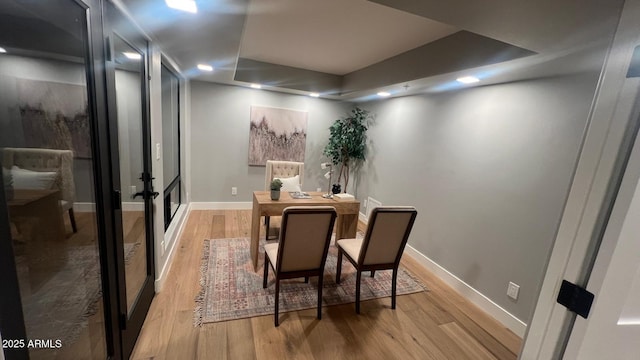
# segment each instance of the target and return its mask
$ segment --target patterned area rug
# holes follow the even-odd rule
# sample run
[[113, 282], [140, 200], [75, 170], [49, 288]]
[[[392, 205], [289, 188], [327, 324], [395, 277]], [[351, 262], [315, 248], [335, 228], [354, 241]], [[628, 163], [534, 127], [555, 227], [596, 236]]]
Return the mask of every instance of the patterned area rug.
[[[246, 238], [205, 240], [201, 268], [201, 291], [197, 297], [194, 318], [195, 325], [273, 314], [274, 308], [275, 278], [270, 268], [268, 288], [262, 289], [262, 279], [264, 255], [264, 241], [261, 241], [258, 271], [254, 272], [250, 257], [250, 240]], [[337, 248], [331, 244], [326, 263], [323, 291], [323, 306], [349, 303], [355, 301], [355, 269], [347, 260], [343, 260], [341, 283], [335, 284]], [[280, 292], [280, 312], [315, 308], [317, 303], [317, 277], [312, 277], [309, 284], [305, 284], [302, 278], [281, 281]], [[361, 295], [362, 300], [391, 296], [391, 286], [392, 270], [375, 272], [375, 278], [371, 278], [368, 274], [362, 276]], [[397, 295], [426, 291], [426, 287], [400, 266], [397, 282]]]
[[[102, 296], [98, 250], [96, 246], [69, 246], [61, 260], [61, 265], [52, 272], [45, 282], [32, 289], [28, 288], [27, 284], [31, 283], [29, 262], [24, 256], [16, 256], [16, 262], [21, 289], [23, 308], [27, 334], [29, 339], [60, 339], [65, 346], [74, 342], [78, 336], [88, 325], [88, 318], [97, 312], [100, 300]], [[129, 261], [141, 243], [130, 244], [125, 242], [124, 246], [125, 256], [125, 264]], [[36, 258], [32, 259], [36, 264], [42, 260]], [[37, 254], [42, 257], [47, 254]]]

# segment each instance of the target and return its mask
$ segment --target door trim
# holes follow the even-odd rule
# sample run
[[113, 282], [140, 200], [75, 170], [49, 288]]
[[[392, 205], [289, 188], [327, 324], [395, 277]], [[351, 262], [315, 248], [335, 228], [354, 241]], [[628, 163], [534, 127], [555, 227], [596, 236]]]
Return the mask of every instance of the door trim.
[[622, 97], [628, 89], [626, 74], [638, 36], [637, 19], [640, 15], [640, 0], [626, 0], [611, 48], [608, 52], [590, 113], [588, 127], [573, 181], [539, 296], [520, 355], [520, 359], [544, 359], [561, 357], [574, 316], [555, 302], [563, 278], [583, 286], [589, 273], [585, 266], [592, 262], [592, 257], [598, 246], [620, 183], [622, 168], [621, 155], [626, 157], [630, 148], [629, 139], [631, 104]]

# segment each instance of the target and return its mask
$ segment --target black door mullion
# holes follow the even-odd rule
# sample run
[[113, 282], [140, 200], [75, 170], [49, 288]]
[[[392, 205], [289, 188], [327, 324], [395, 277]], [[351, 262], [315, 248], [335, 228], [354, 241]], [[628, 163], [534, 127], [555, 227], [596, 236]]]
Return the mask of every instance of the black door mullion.
[[[153, 196], [149, 195], [153, 193], [151, 161], [151, 150], [150, 127], [148, 42], [136, 27], [110, 2], [105, 2], [104, 12], [106, 21], [105, 35], [109, 40], [109, 52], [111, 57], [107, 63], [107, 74], [106, 85], [109, 108], [109, 124], [108, 128], [110, 148], [110, 181], [112, 192], [118, 191], [124, 199], [130, 189], [122, 189], [121, 179], [120, 158], [131, 154], [120, 154], [118, 122], [118, 105], [116, 99], [116, 58], [117, 54], [115, 47], [116, 40], [141, 54], [141, 83], [139, 88], [142, 106], [140, 123], [142, 134], [142, 172], [137, 174], [142, 180], [141, 189], [144, 194], [145, 232], [144, 246], [146, 246], [146, 275], [138, 293], [127, 294], [127, 275], [125, 271], [124, 251], [125, 247], [123, 229], [123, 211], [119, 199], [112, 211], [114, 219], [113, 227], [115, 242], [113, 250], [114, 258], [117, 265], [118, 309], [122, 347], [122, 355], [125, 359], [131, 354], [154, 295], [155, 272], [153, 234]], [[128, 304], [135, 298], [135, 302], [129, 308]]]
[[113, 178], [111, 170], [111, 155], [109, 129], [108, 97], [107, 92], [108, 83], [107, 68], [108, 44], [105, 39], [104, 22], [103, 0], [85, 0], [90, 4], [91, 8], [88, 19], [90, 35], [88, 40], [89, 44], [87, 86], [94, 120], [91, 127], [91, 134], [93, 139], [93, 170], [95, 178], [95, 191], [97, 230], [100, 241], [99, 246], [104, 308], [105, 331], [107, 343], [107, 355], [113, 359], [122, 359], [122, 341], [120, 331], [120, 321], [118, 305], [118, 284], [115, 254], [116, 222], [112, 209], [117, 206], [113, 195]]

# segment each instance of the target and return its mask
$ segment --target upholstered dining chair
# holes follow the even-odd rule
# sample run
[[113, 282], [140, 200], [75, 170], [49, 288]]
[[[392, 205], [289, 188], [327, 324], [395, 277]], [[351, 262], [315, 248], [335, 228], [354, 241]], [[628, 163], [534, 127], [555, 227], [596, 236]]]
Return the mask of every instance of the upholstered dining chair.
[[341, 239], [336, 242], [338, 250], [336, 283], [340, 283], [341, 270], [343, 254], [356, 269], [356, 313], [360, 314], [360, 297], [361, 275], [363, 271], [370, 271], [373, 278], [376, 270], [393, 270], [392, 279], [392, 289], [391, 308], [396, 309], [396, 286], [398, 269], [401, 257], [418, 212], [414, 207], [391, 207], [378, 207], [373, 210], [369, 220], [364, 239]]
[[[75, 201], [75, 186], [73, 172], [73, 152], [70, 150], [62, 150], [39, 148], [4, 148], [2, 151], [2, 165], [6, 168], [25, 173], [42, 174], [47, 174], [51, 172], [56, 172], [53, 184], [49, 188], [54, 188], [60, 190], [60, 205], [62, 210], [68, 212], [72, 230], [75, 234], [77, 230], [73, 206]], [[15, 188], [20, 188], [21, 184], [14, 182]], [[34, 188], [31, 184], [28, 188]]]
[[284, 208], [282, 220], [282, 226], [278, 243], [265, 244], [265, 253], [263, 283], [263, 288], [267, 288], [268, 272], [270, 266], [275, 274], [275, 300], [274, 319], [275, 327], [279, 326], [279, 302], [280, 280], [304, 277], [307, 283], [310, 276], [318, 276], [317, 318], [321, 320], [323, 278], [324, 268], [336, 216], [336, 208], [329, 206], [296, 206]]
[[[283, 179], [283, 186], [281, 191], [301, 191], [300, 185], [302, 185], [304, 174], [304, 163], [300, 162], [286, 161], [267, 160], [265, 170], [265, 191], [269, 191], [271, 181], [275, 178]], [[273, 224], [270, 217], [266, 215], [265, 220], [266, 238], [277, 238], [280, 225], [280, 217], [275, 217]], [[270, 236], [272, 232], [274, 236]]]

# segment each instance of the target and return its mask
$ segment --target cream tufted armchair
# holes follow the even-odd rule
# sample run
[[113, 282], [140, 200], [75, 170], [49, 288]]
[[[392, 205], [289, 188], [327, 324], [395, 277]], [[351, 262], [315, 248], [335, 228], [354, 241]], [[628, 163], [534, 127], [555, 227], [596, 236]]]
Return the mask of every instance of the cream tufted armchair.
[[73, 152], [70, 150], [60, 150], [37, 148], [4, 148], [2, 151], [2, 166], [7, 169], [11, 169], [14, 166], [27, 170], [36, 171], [55, 171], [57, 174], [53, 187], [60, 190], [61, 194], [61, 199], [60, 203], [62, 210], [68, 212], [73, 232], [77, 232], [77, 228], [73, 209], [73, 205], [75, 200], [75, 185], [73, 175]]
[[[265, 171], [265, 191], [269, 191], [271, 181], [275, 178], [290, 178], [299, 175], [299, 184], [302, 185], [304, 173], [304, 163], [300, 162], [284, 161], [267, 160]], [[277, 237], [279, 230], [279, 216], [274, 226], [276, 227], [270, 228], [270, 217], [265, 217], [266, 234], [266, 238], [273, 236]], [[282, 189], [285, 191], [289, 191], [289, 189]], [[273, 235], [269, 234], [273, 231]]]

